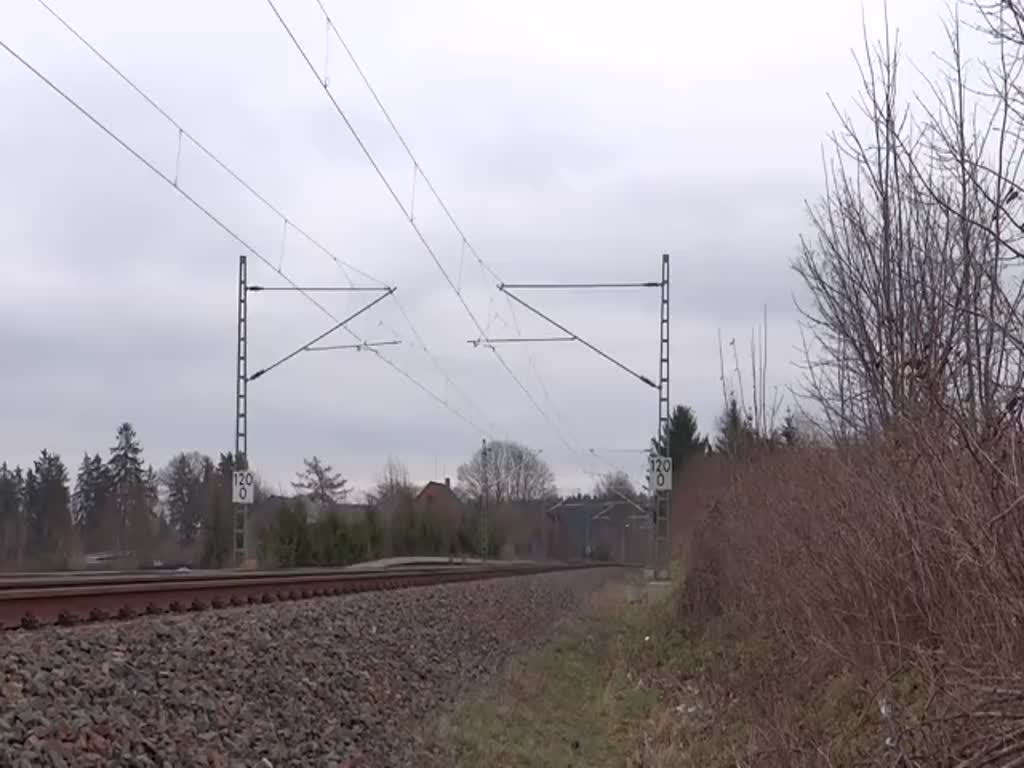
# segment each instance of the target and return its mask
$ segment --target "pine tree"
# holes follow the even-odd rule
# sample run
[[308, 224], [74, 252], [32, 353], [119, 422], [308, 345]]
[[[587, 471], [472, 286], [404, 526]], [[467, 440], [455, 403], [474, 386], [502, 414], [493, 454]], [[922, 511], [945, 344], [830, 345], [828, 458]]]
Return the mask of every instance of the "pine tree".
[[719, 418], [718, 424], [719, 434], [716, 439], [715, 447], [718, 452], [736, 456], [748, 449], [758, 440], [749, 416], [742, 412], [735, 398], [732, 398]]
[[39, 484], [34, 468], [28, 468], [25, 473], [22, 500], [21, 518], [23, 526], [22, 536], [24, 553], [28, 555], [35, 555], [34, 546], [32, 539], [32, 531], [37, 510], [39, 493], [38, 488]]
[[160, 479], [167, 491], [167, 500], [168, 522], [182, 543], [187, 546], [195, 542], [203, 522], [204, 508], [204, 484], [205, 468], [213, 465], [210, 459], [198, 453], [177, 453], [160, 474]]
[[780, 432], [780, 435], [785, 445], [791, 447], [796, 446], [800, 440], [800, 435], [796, 422], [792, 413], [788, 412], [785, 417], [783, 426]]
[[664, 434], [658, 439], [652, 440], [652, 449], [662, 455], [668, 455], [673, 459], [673, 472], [679, 472], [692, 457], [707, 453], [708, 441], [699, 434], [696, 417], [690, 406], [678, 405], [672, 411]]
[[116, 529], [116, 509], [113, 482], [109, 469], [100, 454], [96, 453], [92, 458], [91, 477], [94, 487], [94, 498], [95, 504], [92, 517], [87, 520], [88, 532], [92, 539], [92, 544], [97, 546], [101, 545], [105, 548], [109, 548], [113, 540], [113, 534]]
[[72, 500], [72, 515], [74, 524], [87, 551], [110, 545], [110, 540], [104, 540], [104, 534], [110, 534], [111, 488], [111, 481], [108, 470], [99, 454], [92, 456], [86, 453], [79, 468]]
[[110, 478], [115, 518], [115, 545], [118, 550], [124, 550], [132, 540], [137, 544], [147, 525], [147, 507], [148, 495], [145, 472], [142, 457], [142, 448], [132, 424], [125, 422], [118, 428], [116, 443], [110, 450], [111, 455], [107, 465]]
[[204, 510], [202, 526], [203, 540], [202, 563], [208, 567], [222, 567], [230, 563], [233, 550], [233, 510], [231, 502], [231, 486], [235, 463], [233, 453], [221, 454], [216, 467], [210, 459], [204, 464], [203, 475], [203, 486]]
[[314, 456], [310, 459], [304, 459], [304, 469], [297, 474], [297, 480], [292, 483], [296, 491], [308, 495], [311, 502], [324, 507], [330, 507], [344, 501], [348, 494], [347, 481], [328, 464], [321, 461], [318, 457]]
[[94, 491], [91, 475], [92, 464], [89, 454], [85, 453], [79, 468], [72, 497], [72, 517], [74, 525], [82, 531], [86, 529], [86, 520], [91, 516], [95, 506]]
[[58, 455], [43, 450], [33, 466], [26, 481], [26, 502], [29, 548], [32, 553], [55, 564], [66, 562], [71, 553], [72, 529], [67, 469]]
[[23, 542], [24, 520], [23, 513], [24, 497], [24, 480], [21, 468], [17, 466], [12, 472], [6, 463], [0, 464], [0, 563], [17, 563], [23, 555]]
[[147, 468], [143, 478], [143, 501], [147, 517], [155, 517], [157, 514], [157, 509], [159, 502], [159, 479], [154, 467], [150, 464]]

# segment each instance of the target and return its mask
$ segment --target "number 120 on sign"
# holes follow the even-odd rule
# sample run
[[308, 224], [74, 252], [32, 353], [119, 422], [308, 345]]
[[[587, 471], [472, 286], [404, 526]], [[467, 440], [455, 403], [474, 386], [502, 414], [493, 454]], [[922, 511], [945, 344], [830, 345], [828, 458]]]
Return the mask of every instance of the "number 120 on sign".
[[232, 502], [240, 504], [252, 504], [254, 493], [254, 476], [252, 471], [236, 471], [233, 473], [232, 496]]
[[652, 490], [657, 491], [669, 491], [672, 487], [672, 461], [671, 457], [653, 455], [649, 457], [649, 480]]

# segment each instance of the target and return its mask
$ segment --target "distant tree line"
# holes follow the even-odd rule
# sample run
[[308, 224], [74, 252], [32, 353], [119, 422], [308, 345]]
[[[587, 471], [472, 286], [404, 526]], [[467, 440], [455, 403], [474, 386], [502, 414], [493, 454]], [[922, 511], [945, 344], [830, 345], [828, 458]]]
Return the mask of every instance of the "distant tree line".
[[[232, 453], [222, 453], [215, 459], [195, 451], [177, 453], [159, 472], [145, 461], [143, 447], [131, 423], [120, 424], [107, 455], [85, 453], [73, 482], [61, 457], [45, 449], [28, 469], [0, 462], [0, 563], [5, 567], [66, 568], [86, 553], [108, 553], [125, 566], [177, 561], [216, 568], [233, 562], [232, 475], [237, 466]], [[346, 504], [351, 489], [347, 480], [319, 457], [308, 458], [292, 484], [295, 497], [276, 500], [276, 507], [253, 547], [265, 564], [282, 566], [339, 565], [378, 557], [419, 555], [480, 556], [482, 519], [488, 512], [487, 556], [496, 556], [510, 534], [495, 518], [497, 508], [552, 504], [558, 497], [552, 470], [537, 451], [512, 441], [495, 441], [476, 451], [457, 471], [458, 482], [439, 509], [421, 501], [404, 465], [390, 458], [363, 506]], [[676, 406], [664, 434], [652, 439], [652, 449], [671, 455], [678, 472], [692, 457], [714, 451], [733, 454], [756, 442], [793, 443], [797, 438], [791, 420], [770, 436], [762, 436], [733, 398], [719, 419], [719, 433], [714, 443], [700, 434], [691, 408]], [[598, 477], [591, 498], [646, 503], [646, 488], [638, 490], [626, 472], [616, 471]], [[265, 503], [268, 496], [257, 482], [255, 501]]]
[[[64, 568], [86, 553], [107, 553], [122, 565], [147, 565], [167, 552], [190, 552], [202, 565], [215, 566], [226, 564], [231, 554], [231, 478], [235, 463], [231, 454], [222, 454], [217, 462], [196, 452], [177, 454], [159, 474], [144, 459], [142, 445], [131, 423], [120, 424], [106, 460], [100, 453], [83, 455], [72, 486], [69, 470], [60, 456], [45, 449], [29, 468], [0, 463], [0, 566]], [[161, 487], [165, 492], [165, 505], [160, 505]]]

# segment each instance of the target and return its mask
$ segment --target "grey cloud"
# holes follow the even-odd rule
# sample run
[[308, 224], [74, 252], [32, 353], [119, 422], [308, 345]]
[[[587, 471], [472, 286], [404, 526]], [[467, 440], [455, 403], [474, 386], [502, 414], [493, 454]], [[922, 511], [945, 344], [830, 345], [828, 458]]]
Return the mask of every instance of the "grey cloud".
[[[806, 223], [802, 202], [819, 191], [820, 145], [832, 119], [824, 90], [848, 93], [856, 76], [846, 50], [855, 43], [860, 4], [786, 3], [693, 11], [649, 2], [628, 15], [616, 6], [506, 6], [452, 2], [420, 7], [396, 0], [367, 6], [328, 5], [429, 175], [481, 254], [505, 281], [654, 279], [662, 251], [673, 253], [673, 397], [696, 406], [704, 430], [721, 407], [717, 338], [745, 340], [768, 304], [772, 384], [784, 391], [797, 375], [791, 365], [799, 339], [790, 296], [800, 289], [788, 267]], [[135, 420], [150, 459], [161, 464], [177, 449], [227, 450], [232, 436], [234, 293], [239, 245], [4, 55], [0, 55], [0, 95], [9, 106], [0, 125], [0, 317], [0, 459], [27, 462], [44, 446], [60, 450], [73, 465], [82, 451], [105, 450], [119, 420]], [[654, 429], [655, 403], [647, 388], [580, 347], [503, 347], [506, 361], [574, 447], [570, 451], [489, 351], [465, 343], [478, 332], [268, 11], [243, 2], [148, 5], [108, 1], [54, 4], [215, 152], [338, 255], [392, 285], [413, 324], [455, 386], [447, 382], [390, 299], [351, 326], [368, 339], [401, 337], [408, 343], [382, 351], [456, 409], [495, 432], [542, 448], [566, 488], [587, 487], [603, 463], [587, 450], [643, 446]], [[389, 454], [405, 460], [419, 480], [453, 473], [483, 437], [368, 352], [303, 356], [252, 386], [252, 460], [271, 482], [285, 485], [305, 454], [320, 453], [365, 488]], [[29, 3], [0, 8], [0, 38], [17, 47], [139, 147], [167, 174], [175, 171], [177, 136], [57, 27]], [[292, 233], [282, 240], [282, 223], [185, 143], [179, 168], [181, 185], [298, 282], [333, 285], [346, 279], [324, 255]], [[644, 297], [544, 296], [537, 304], [649, 376], [657, 363], [656, 307]], [[415, 217], [482, 325], [510, 335], [516, 322], [492, 280], [468, 255], [420, 184]], [[413, 173], [371, 100], [334, 48], [330, 85], [410, 210]], [[299, 297], [279, 295], [252, 303], [252, 361], [262, 365], [323, 330], [329, 321]], [[289, 16], [321, 62], [323, 31], [314, 9], [288, 5]], [[693, 26], [717, 30], [736, 16], [753, 19], [729, 46]], [[280, 285], [272, 270], [252, 260], [253, 281]], [[359, 306], [355, 298], [331, 297], [324, 301], [338, 315]], [[638, 473], [639, 458], [614, 452], [604, 458]], [[520, 309], [515, 318], [525, 333], [546, 329]], [[923, 0], [902, 10], [914, 21], [932, 10]], [[818, 34], [795, 33], [787, 24], [802, 17]]]

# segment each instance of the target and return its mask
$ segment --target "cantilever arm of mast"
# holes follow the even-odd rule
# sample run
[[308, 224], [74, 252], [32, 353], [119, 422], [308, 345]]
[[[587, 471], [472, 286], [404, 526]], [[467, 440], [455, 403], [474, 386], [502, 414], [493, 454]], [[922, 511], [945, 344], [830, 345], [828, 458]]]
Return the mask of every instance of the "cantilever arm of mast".
[[248, 381], [252, 381], [262, 376], [303, 352], [319, 342], [374, 306], [393, 293], [397, 289], [391, 288], [382, 289], [383, 293], [355, 312], [351, 314], [311, 340], [278, 360], [272, 364], [260, 370], [248, 377]]
[[567, 328], [516, 295], [509, 289], [513, 286], [506, 284], [500, 284], [499, 289], [515, 301], [528, 310], [593, 351], [619, 368], [652, 388], [659, 386], [646, 376], [635, 371]]
[[596, 283], [532, 283], [512, 284], [504, 283], [498, 286], [500, 290], [511, 289], [610, 289], [633, 288], [653, 288], [660, 287], [661, 283], [656, 281], [646, 281], [644, 282], [618, 282]]
[[390, 292], [395, 289], [385, 286], [341, 286], [319, 287], [281, 286], [271, 286], [251, 285], [246, 289], [251, 292], [267, 292], [274, 291], [278, 292], [293, 291], [297, 291], [305, 293], [312, 292]]
[[467, 342], [475, 347], [492, 344], [507, 343], [531, 343], [554, 342], [569, 342], [577, 340], [575, 336], [559, 336], [557, 337], [512, 337], [502, 338], [482, 337], [475, 339], [471, 339]]
[[364, 342], [350, 344], [319, 346], [310, 346], [305, 350], [310, 352], [321, 351], [354, 350], [362, 351], [383, 346], [399, 345], [403, 342], [399, 340], [384, 340], [386, 341]]

